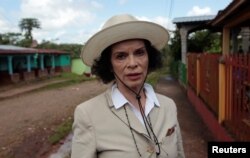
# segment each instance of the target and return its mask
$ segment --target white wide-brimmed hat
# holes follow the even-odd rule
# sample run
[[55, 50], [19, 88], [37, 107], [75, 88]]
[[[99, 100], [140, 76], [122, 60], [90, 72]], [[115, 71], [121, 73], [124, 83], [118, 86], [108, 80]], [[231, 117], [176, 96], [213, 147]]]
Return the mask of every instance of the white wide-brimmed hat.
[[104, 25], [101, 30], [92, 36], [86, 43], [83, 48], [81, 53], [81, 57], [84, 63], [89, 66], [93, 65], [95, 59], [99, 57], [103, 50], [115, 43], [126, 40], [133, 39], [145, 39], [151, 42], [151, 44], [159, 50], [163, 48], [167, 43], [169, 36], [168, 32], [165, 28], [158, 24], [146, 21], [141, 21], [130, 15], [126, 14], [117, 15], [110, 18]]

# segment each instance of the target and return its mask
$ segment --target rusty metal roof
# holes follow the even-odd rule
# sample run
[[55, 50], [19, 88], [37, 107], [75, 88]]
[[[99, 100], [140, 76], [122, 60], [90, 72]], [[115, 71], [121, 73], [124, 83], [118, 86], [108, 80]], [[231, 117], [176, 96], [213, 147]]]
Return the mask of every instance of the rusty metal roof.
[[227, 27], [234, 27], [237, 25], [246, 26], [244, 27], [249, 27], [250, 17], [249, 13], [250, 5], [250, 1], [248, 0], [233, 0], [226, 8], [220, 11], [217, 15], [210, 23], [213, 26], [218, 26], [223, 27], [221, 26], [227, 25]]

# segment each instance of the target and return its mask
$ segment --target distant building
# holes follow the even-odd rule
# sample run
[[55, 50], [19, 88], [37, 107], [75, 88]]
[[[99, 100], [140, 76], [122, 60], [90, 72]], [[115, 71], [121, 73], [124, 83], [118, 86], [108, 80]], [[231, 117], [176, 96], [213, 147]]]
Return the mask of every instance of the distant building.
[[42, 49], [27, 48], [10, 45], [0, 45], [0, 84], [11, 83], [16, 83], [22, 81], [29, 81], [34, 80], [38, 78], [42, 78], [57, 75], [65, 71], [70, 71], [70, 67], [71, 63], [70, 54], [69, 52], [59, 51], [60, 50]]
[[84, 75], [89, 76], [91, 75], [91, 71], [89, 66], [86, 66], [83, 62], [81, 58], [74, 58], [76, 59], [72, 59], [71, 64], [71, 72], [76, 74], [79, 75]]

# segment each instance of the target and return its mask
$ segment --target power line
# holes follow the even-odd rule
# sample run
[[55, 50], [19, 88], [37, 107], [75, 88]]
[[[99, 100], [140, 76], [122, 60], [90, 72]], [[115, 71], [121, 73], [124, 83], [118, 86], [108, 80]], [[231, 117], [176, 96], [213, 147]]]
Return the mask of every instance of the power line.
[[7, 21], [7, 25], [8, 23], [11, 27], [16, 28], [18, 27], [16, 26], [18, 25], [14, 24], [14, 22], [7, 17], [4, 13], [0, 11], [0, 16], [4, 17], [3, 18], [3, 20]]
[[[170, 27], [171, 21], [173, 9], [174, 4], [174, 0], [169, 0], [169, 7], [167, 4], [166, 7], [167, 9], [165, 10], [168, 10], [167, 21], [168, 19], [167, 26], [169, 29]], [[168, 0], [167, 1], [168, 3]]]
[[171, 19], [173, 6], [174, 5], [174, 1], [172, 0], [170, 0], [170, 5], [168, 18]]

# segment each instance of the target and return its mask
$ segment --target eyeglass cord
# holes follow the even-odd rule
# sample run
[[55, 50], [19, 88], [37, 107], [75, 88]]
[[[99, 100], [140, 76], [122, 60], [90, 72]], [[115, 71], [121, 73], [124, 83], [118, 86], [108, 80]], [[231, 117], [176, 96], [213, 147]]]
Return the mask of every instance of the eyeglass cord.
[[[150, 138], [152, 139], [151, 135], [149, 131], [149, 130], [151, 131], [153, 135], [153, 139], [158, 148], [158, 153], [156, 150], [156, 154], [157, 156], [160, 155], [161, 151], [159, 141], [158, 143], [158, 139], [155, 134], [153, 130], [153, 128], [150, 120], [149, 122], [142, 107], [141, 100], [141, 98], [140, 93], [144, 86], [144, 84], [146, 80], [146, 77], [144, 80], [142, 84], [140, 89], [139, 89], [138, 93], [137, 93], [124, 83], [116, 74], [115, 72], [114, 74], [119, 80], [123, 85], [136, 95], [136, 98], [138, 102], [140, 110], [140, 112], [142, 116], [145, 127]], [[129, 121], [127, 113], [126, 108], [124, 108], [125, 110], [126, 116], [128, 121], [129, 127], [131, 131], [132, 136], [134, 140], [135, 145], [137, 149], [137, 151], [140, 157], [141, 157], [141, 153], [140, 152], [137, 144], [136, 141], [134, 134], [132, 130], [132, 128], [130, 124], [130, 121]]]

